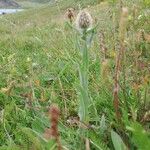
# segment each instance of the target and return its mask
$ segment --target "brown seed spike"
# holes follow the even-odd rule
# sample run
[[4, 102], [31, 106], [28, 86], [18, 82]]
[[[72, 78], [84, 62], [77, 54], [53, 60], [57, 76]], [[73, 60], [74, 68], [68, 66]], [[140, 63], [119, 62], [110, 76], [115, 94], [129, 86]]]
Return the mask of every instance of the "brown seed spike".
[[50, 112], [51, 124], [51, 136], [55, 138], [57, 138], [58, 134], [58, 121], [60, 113], [59, 109], [57, 105], [53, 105], [50, 107], [49, 114]]
[[66, 13], [68, 20], [69, 18], [70, 23], [72, 23], [74, 19], [74, 9], [73, 8], [69, 8], [69, 10], [68, 8]]
[[47, 129], [45, 129], [44, 137], [48, 140], [51, 139], [55, 139], [56, 141], [58, 150], [62, 150], [62, 146], [60, 141], [58, 127], [58, 122], [60, 114], [60, 111], [57, 105], [53, 104], [50, 108], [49, 110], [49, 114], [51, 125], [51, 127]]

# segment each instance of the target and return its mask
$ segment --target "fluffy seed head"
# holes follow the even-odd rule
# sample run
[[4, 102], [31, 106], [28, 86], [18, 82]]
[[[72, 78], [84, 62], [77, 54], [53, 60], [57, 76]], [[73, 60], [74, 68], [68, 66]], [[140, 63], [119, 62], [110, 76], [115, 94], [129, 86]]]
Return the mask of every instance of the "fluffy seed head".
[[74, 17], [74, 9], [72, 8], [68, 8], [66, 14], [67, 17], [72, 24]]
[[86, 30], [90, 29], [92, 27], [92, 23], [93, 21], [91, 16], [86, 10], [82, 10], [82, 12], [81, 10], [77, 16], [76, 21], [76, 27], [79, 31]]

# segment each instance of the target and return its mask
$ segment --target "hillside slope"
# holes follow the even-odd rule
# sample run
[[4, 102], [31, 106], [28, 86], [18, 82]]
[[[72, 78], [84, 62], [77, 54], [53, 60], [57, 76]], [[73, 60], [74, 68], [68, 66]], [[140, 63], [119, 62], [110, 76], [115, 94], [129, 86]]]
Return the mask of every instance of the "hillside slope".
[[17, 8], [19, 7], [19, 4], [16, 2], [12, 0], [0, 0], [0, 8], [6, 8], [10, 7]]

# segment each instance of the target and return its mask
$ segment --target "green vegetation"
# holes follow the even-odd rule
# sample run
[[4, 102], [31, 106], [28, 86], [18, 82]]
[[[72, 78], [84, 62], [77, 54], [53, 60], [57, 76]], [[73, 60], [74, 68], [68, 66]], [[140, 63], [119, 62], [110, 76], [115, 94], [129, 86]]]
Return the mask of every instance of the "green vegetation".
[[[66, 150], [88, 150], [88, 143], [91, 150], [103, 150], [107, 149], [114, 150], [124, 150], [128, 149], [135, 150], [149, 150], [150, 144], [150, 47], [150, 27], [149, 29], [150, 20], [149, 1], [131, 0], [123, 0], [121, 4], [119, 0], [110, 0], [102, 2], [98, 0], [61, 0], [56, 3], [43, 4], [39, 7], [31, 8], [16, 14], [4, 15], [0, 16], [0, 115], [0, 150], [28, 150], [32, 149], [39, 150], [57, 149], [57, 142]], [[88, 95], [89, 99], [88, 106], [88, 122], [80, 122], [79, 115], [80, 99], [78, 96], [78, 87], [80, 83], [79, 71], [83, 69], [79, 70], [78, 64], [82, 64], [82, 57], [80, 49], [84, 43], [83, 37], [74, 29], [74, 24], [70, 24], [68, 19], [65, 16], [67, 9], [71, 7], [75, 8], [75, 15], [80, 8], [87, 8], [94, 20], [94, 34], [90, 49], [88, 49], [88, 84]], [[60, 110], [59, 126], [58, 129], [60, 135], [58, 140], [44, 137], [50, 133], [48, 129], [52, 126], [53, 122], [49, 120], [49, 107], [54, 103], [58, 105]], [[119, 87], [119, 92], [114, 87], [117, 72], [119, 77], [118, 81]], [[116, 61], [120, 53], [122, 59], [119, 59], [120, 66], [118, 71]], [[121, 6], [128, 8], [128, 12], [122, 15]], [[119, 100], [119, 104], [113, 103]]]

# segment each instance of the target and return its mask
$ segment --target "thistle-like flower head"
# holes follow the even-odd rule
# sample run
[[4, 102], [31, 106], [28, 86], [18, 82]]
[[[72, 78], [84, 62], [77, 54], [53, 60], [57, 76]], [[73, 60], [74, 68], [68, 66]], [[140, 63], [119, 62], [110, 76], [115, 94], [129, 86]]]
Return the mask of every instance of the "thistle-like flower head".
[[74, 9], [72, 8], [68, 8], [66, 14], [67, 17], [71, 23], [72, 23], [72, 22], [74, 18]]
[[77, 30], [81, 31], [82, 33], [83, 30], [87, 30], [91, 28], [92, 28], [93, 21], [91, 16], [86, 10], [82, 10], [82, 12], [81, 10], [77, 16], [75, 24], [76, 22], [76, 26]]

